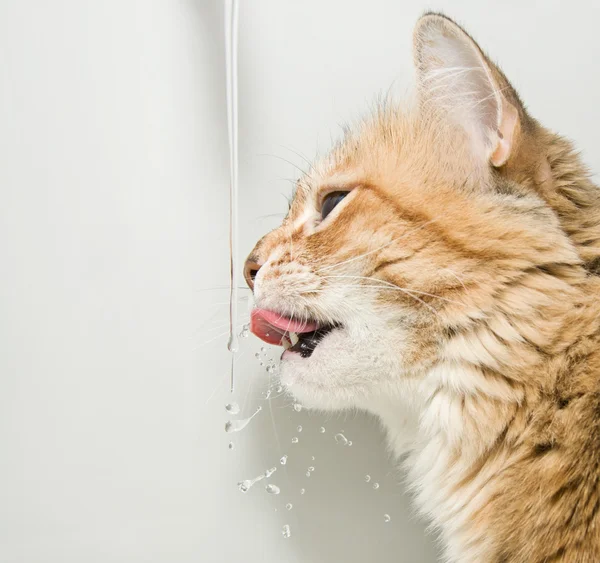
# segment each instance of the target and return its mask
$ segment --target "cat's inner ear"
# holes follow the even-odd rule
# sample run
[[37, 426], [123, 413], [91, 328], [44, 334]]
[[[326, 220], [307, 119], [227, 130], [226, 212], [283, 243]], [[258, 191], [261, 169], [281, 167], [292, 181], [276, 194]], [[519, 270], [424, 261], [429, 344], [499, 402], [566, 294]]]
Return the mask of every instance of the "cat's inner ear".
[[515, 106], [508, 100], [503, 91], [510, 86], [500, 87], [505, 80], [493, 64], [489, 62], [478, 46], [463, 29], [444, 16], [430, 14], [422, 17], [417, 24], [414, 33], [414, 52], [417, 72], [419, 99], [422, 108], [436, 111], [445, 118], [449, 118], [467, 133], [475, 156], [498, 167], [506, 163], [514, 147], [516, 130], [520, 116]]

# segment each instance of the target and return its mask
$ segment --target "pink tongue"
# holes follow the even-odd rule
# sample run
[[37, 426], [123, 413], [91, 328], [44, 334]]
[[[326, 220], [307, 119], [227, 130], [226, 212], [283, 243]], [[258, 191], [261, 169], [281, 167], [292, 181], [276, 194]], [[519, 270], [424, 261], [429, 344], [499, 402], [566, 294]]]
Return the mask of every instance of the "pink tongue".
[[254, 309], [251, 314], [250, 331], [264, 341], [270, 344], [281, 345], [284, 335], [288, 332], [292, 332], [301, 333], [312, 332], [318, 329], [318, 324], [315, 322], [304, 322], [285, 317], [275, 312], [263, 309]]

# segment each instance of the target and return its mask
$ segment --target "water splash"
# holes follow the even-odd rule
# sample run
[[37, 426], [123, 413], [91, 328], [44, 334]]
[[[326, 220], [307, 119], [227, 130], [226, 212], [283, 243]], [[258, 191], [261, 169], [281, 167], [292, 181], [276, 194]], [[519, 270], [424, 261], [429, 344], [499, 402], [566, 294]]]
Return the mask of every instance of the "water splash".
[[227, 433], [236, 432], [241, 430], [246, 427], [249, 423], [263, 408], [259, 406], [254, 414], [248, 418], [239, 420], [227, 421], [225, 425], [225, 430]]
[[271, 475], [277, 471], [277, 467], [273, 467], [265, 471], [264, 476], [265, 478], [269, 478]]
[[349, 442], [347, 438], [341, 433], [337, 433], [334, 437], [335, 441], [339, 444], [345, 445], [345, 446], [349, 444]]
[[225, 405], [225, 410], [230, 414], [235, 415], [239, 413], [240, 412], [240, 408], [238, 404], [234, 402]]
[[280, 488], [276, 485], [272, 484], [268, 484], [265, 488], [266, 492], [270, 494], [278, 495], [280, 492]]
[[280, 458], [280, 464], [282, 465], [286, 465], [288, 457], [289, 456], [285, 455]]
[[242, 329], [242, 330], [239, 335], [240, 336], [244, 338], [248, 338], [249, 334], [249, 325], [247, 324], [245, 324]]
[[286, 525], [283, 526], [282, 531], [282, 536], [286, 539], [290, 538], [291, 536], [291, 531], [290, 526], [286, 524]]
[[242, 481], [238, 483], [238, 488], [241, 492], [246, 493], [253, 485], [262, 480], [265, 479], [265, 476], [266, 475], [262, 474], [253, 479], [247, 480]]

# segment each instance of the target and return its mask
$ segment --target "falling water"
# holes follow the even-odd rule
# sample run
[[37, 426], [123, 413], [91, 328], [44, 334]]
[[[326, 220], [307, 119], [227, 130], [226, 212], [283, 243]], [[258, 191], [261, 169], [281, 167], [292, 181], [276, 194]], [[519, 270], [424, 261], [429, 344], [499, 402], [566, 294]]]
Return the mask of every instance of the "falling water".
[[266, 475], [262, 474], [253, 479], [247, 480], [242, 481], [238, 483], [238, 489], [242, 492], [248, 492], [248, 491], [255, 483], [264, 479]]
[[280, 493], [280, 488], [276, 485], [272, 484], [268, 484], [265, 488], [265, 491], [266, 489], [267, 493], [277, 495]]
[[246, 427], [249, 423], [263, 408], [259, 406], [253, 415], [245, 419], [227, 421], [225, 425], [225, 430], [227, 433], [236, 432], [241, 430]]
[[234, 391], [234, 365], [235, 355], [238, 350], [238, 336], [236, 331], [238, 296], [238, 282], [237, 278], [238, 258], [238, 104], [237, 81], [238, 15], [238, 0], [225, 0], [225, 37], [226, 59], [227, 102], [230, 167], [230, 231], [229, 235], [230, 259], [230, 295], [228, 348], [231, 353], [230, 392]]

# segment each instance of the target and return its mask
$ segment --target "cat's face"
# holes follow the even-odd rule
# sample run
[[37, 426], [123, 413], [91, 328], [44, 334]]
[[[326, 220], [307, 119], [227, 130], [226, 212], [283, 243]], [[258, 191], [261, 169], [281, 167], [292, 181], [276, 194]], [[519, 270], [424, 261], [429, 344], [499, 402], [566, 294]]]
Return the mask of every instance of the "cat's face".
[[[362, 406], [380, 397], [402, 393], [402, 380], [418, 377], [437, 363], [468, 355], [470, 343], [459, 339], [461, 330], [485, 319], [488, 310], [497, 306], [498, 295], [529, 267], [577, 259], [551, 208], [534, 191], [497, 171], [515, 155], [514, 144], [523, 110], [515, 97], [502, 97], [496, 76], [473, 42], [457, 27], [440, 18], [416, 30], [421, 103], [413, 110], [384, 109], [347, 136], [326, 159], [315, 164], [299, 182], [288, 215], [281, 226], [261, 239], [249, 257], [246, 276], [254, 291], [253, 332], [268, 342], [286, 344], [281, 363], [281, 380], [304, 404], [326, 409]], [[440, 76], [458, 92], [454, 108], [449, 112], [447, 95], [439, 103], [435, 95], [441, 84], [431, 77]], [[446, 66], [454, 68], [459, 64], [471, 72], [443, 73]], [[497, 329], [506, 338], [512, 337], [509, 323]], [[468, 95], [481, 96], [479, 105], [464, 97]]]

